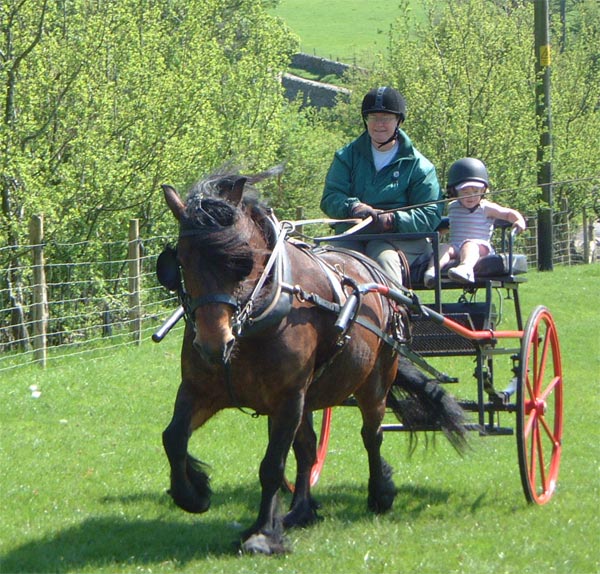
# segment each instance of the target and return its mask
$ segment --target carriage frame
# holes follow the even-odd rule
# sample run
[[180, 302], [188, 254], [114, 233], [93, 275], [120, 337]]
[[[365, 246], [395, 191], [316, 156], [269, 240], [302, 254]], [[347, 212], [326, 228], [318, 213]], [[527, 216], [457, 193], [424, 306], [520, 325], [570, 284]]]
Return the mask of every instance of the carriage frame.
[[[459, 405], [468, 413], [474, 413], [476, 420], [465, 425], [468, 430], [476, 432], [481, 436], [515, 436], [522, 488], [527, 502], [540, 505], [548, 502], [556, 491], [562, 448], [563, 420], [563, 376], [558, 332], [551, 312], [543, 305], [536, 306], [524, 322], [518, 287], [526, 281], [526, 256], [515, 252], [515, 233], [507, 222], [497, 220], [494, 227], [501, 237], [497, 253], [486, 257], [481, 275], [476, 273], [475, 283], [467, 286], [450, 280], [435, 259], [436, 284], [434, 289], [426, 289], [422, 283], [413, 283], [409, 294], [378, 284], [358, 285], [340, 311], [337, 324], [341, 330], [347, 330], [362, 292], [375, 291], [410, 309], [413, 332], [410, 342], [400, 350], [411, 362], [442, 383], [458, 383], [459, 379], [440, 372], [427, 361], [434, 357], [469, 357], [475, 360], [476, 400], [458, 399]], [[317, 459], [312, 472], [312, 484], [317, 482], [326, 458], [332, 421], [332, 408], [325, 409], [322, 416]], [[352, 237], [365, 241], [372, 239], [408, 240], [427, 238], [435, 255], [439, 251], [440, 231], [426, 233], [393, 233]], [[515, 328], [506, 330], [496, 328], [500, 317], [494, 302], [495, 293], [504, 300], [512, 300]], [[382, 424], [383, 432], [424, 432], [441, 430], [436, 424], [424, 423], [417, 427], [399, 422]], [[508, 357], [512, 376], [500, 387], [495, 378], [495, 360]], [[447, 302], [444, 297], [449, 293], [459, 293], [457, 302]], [[515, 415], [514, 426], [505, 424], [506, 415]], [[484, 295], [482, 302], [475, 299], [482, 291]], [[434, 298], [429, 304], [421, 301], [427, 297]], [[336, 238], [321, 238], [335, 244]], [[351, 397], [344, 405], [353, 406]]]

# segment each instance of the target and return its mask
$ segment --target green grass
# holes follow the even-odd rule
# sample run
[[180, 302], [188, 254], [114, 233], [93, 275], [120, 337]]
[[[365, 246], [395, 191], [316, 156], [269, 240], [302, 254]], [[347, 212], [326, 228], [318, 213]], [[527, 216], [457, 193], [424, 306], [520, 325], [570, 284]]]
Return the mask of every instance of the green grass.
[[[302, 52], [351, 64], [366, 65], [376, 59], [377, 55], [385, 52], [388, 45], [388, 34], [391, 26], [395, 20], [403, 15], [399, 7], [399, 2], [386, 1], [375, 4], [364, 0], [330, 0], [326, 2], [319, 0], [281, 0], [273, 13], [280, 16], [300, 39], [300, 48]], [[420, 2], [412, 2], [412, 8], [418, 15], [423, 9]]]
[[[470, 453], [460, 459], [440, 435], [426, 450], [424, 436], [416, 453], [409, 458], [407, 436], [387, 434], [383, 454], [394, 467], [398, 496], [390, 513], [375, 517], [366, 510], [366, 460], [359, 436], [359, 416], [355, 408], [335, 409], [329, 455], [315, 493], [322, 505], [322, 523], [288, 534], [294, 553], [274, 558], [236, 555], [234, 544], [241, 530], [254, 520], [259, 498], [257, 468], [265, 446], [266, 420], [250, 418], [234, 410], [222, 413], [192, 437], [191, 450], [212, 466], [213, 506], [206, 515], [189, 515], [173, 506], [165, 492], [168, 482], [168, 465], [161, 446], [161, 432], [168, 422], [178, 382], [180, 330], [170, 334], [159, 346], [147, 341], [140, 347], [124, 347], [103, 358], [75, 357], [54, 364], [44, 371], [30, 365], [13, 371], [0, 384], [0, 450], [2, 506], [0, 530], [1, 572], [118, 573], [140, 572], [267, 573], [411, 572], [428, 573], [546, 573], [593, 574], [600, 570], [598, 497], [600, 450], [598, 443], [600, 348], [598, 324], [600, 265], [556, 269], [553, 273], [532, 273], [520, 291], [526, 316], [540, 302], [548, 306], [555, 317], [560, 335], [565, 377], [565, 420], [564, 447], [558, 491], [550, 503], [542, 507], [527, 506], [521, 489], [514, 437], [482, 438], [472, 435]], [[474, 384], [468, 376], [453, 390], [457, 395]], [[471, 372], [470, 359], [463, 359], [457, 371]], [[29, 386], [37, 386], [42, 395], [34, 399]]]

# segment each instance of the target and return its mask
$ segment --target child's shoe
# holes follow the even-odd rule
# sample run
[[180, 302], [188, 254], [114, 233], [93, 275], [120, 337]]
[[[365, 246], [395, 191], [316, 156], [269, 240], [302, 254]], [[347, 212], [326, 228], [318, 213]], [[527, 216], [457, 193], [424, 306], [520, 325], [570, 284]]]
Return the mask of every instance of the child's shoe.
[[465, 284], [470, 284], [474, 283], [474, 276], [473, 269], [468, 267], [465, 265], [459, 265], [455, 267], [448, 270], [448, 277], [453, 280], [460, 283]]
[[429, 289], [433, 289], [434, 288], [436, 283], [435, 270], [433, 269], [427, 269], [424, 274], [423, 279], [424, 286]]

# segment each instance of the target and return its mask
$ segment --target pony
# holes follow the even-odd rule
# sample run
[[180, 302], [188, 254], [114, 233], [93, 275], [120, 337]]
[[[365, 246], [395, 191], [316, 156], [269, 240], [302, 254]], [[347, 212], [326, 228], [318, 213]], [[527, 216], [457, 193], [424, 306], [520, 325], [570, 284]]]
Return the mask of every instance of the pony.
[[[258, 196], [252, 185], [281, 172], [279, 167], [251, 176], [222, 170], [195, 184], [185, 202], [171, 185], [162, 185], [165, 201], [180, 226], [176, 248], [168, 248], [160, 255], [156, 271], [161, 283], [178, 294], [186, 316], [181, 355], [181, 379], [170, 423], [163, 433], [163, 444], [170, 466], [170, 495], [177, 506], [191, 513], [203, 513], [209, 509], [211, 492], [206, 466], [187, 452], [191, 435], [221, 409], [236, 408], [269, 417], [268, 443], [259, 468], [261, 498], [256, 521], [242, 534], [241, 551], [270, 554], [288, 551], [284, 533], [287, 528], [309, 525], [320, 518], [311, 492], [310, 473], [316, 458], [317, 439], [312, 424], [312, 411], [341, 404], [353, 395], [362, 416], [361, 436], [368, 458], [367, 506], [377, 514], [390, 510], [396, 493], [390, 466], [379, 453], [383, 438], [381, 424], [387, 409], [389, 391], [394, 383], [417, 395], [432, 384], [400, 357], [394, 343], [408, 340], [410, 325], [404, 308], [379, 293], [366, 293], [342, 326], [339, 321], [340, 312], [352, 286], [373, 282], [384, 284], [390, 280], [374, 262], [355, 252], [329, 246], [316, 247], [291, 238], [291, 223], [278, 221], [272, 211]], [[460, 407], [439, 386], [428, 398], [424, 409], [445, 420], [459, 444], [463, 433]], [[288, 512], [281, 516], [278, 505], [278, 492], [282, 487], [287, 456], [292, 449], [297, 462], [293, 495]]]

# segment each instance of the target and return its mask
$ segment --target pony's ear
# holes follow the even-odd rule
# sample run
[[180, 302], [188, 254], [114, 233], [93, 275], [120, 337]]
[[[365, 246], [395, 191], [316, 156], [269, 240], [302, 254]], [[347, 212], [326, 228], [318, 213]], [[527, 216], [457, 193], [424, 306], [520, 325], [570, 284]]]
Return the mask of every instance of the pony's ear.
[[240, 203], [243, 195], [244, 187], [248, 179], [247, 177], [241, 176], [234, 180], [230, 188], [226, 194], [223, 194], [229, 202], [236, 206]]
[[178, 221], [180, 220], [184, 213], [185, 209], [185, 205], [174, 188], [168, 185], [162, 185], [162, 187], [166, 203]]

